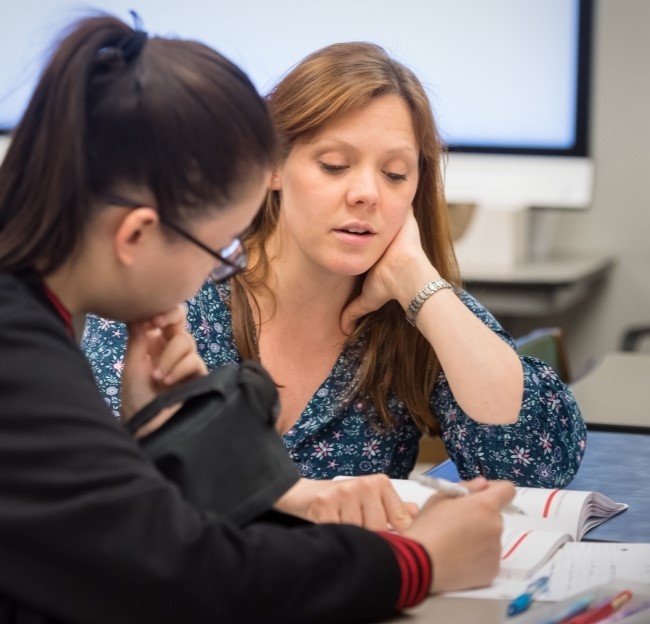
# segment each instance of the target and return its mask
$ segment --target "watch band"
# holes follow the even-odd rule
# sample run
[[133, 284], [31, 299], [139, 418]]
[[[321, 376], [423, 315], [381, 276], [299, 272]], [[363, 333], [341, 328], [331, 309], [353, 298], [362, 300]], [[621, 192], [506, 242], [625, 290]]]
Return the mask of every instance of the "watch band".
[[422, 305], [428, 298], [441, 289], [452, 288], [451, 284], [442, 278], [439, 278], [430, 282], [414, 296], [405, 312], [406, 318], [411, 325], [415, 326], [417, 315]]

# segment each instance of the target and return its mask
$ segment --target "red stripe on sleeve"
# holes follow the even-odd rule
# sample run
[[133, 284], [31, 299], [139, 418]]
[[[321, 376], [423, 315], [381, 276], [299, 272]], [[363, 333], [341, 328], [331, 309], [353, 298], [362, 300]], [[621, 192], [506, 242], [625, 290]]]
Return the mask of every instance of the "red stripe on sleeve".
[[398, 611], [420, 604], [429, 593], [432, 581], [433, 569], [432, 563], [425, 549], [418, 543], [395, 533], [385, 532], [379, 532], [379, 535], [388, 541], [396, 556], [402, 579], [402, 583], [396, 608]]

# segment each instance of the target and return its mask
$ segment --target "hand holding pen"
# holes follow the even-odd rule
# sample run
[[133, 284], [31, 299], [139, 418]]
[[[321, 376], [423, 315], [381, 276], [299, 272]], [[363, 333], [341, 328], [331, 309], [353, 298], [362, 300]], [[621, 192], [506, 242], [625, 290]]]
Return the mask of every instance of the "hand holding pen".
[[463, 484], [472, 494], [468, 496], [431, 496], [421, 507], [404, 536], [414, 540], [423, 546], [434, 563], [435, 572], [432, 579], [431, 591], [436, 593], [489, 585], [499, 571], [501, 552], [501, 536], [503, 528], [503, 508], [512, 501], [515, 491], [513, 484], [507, 481], [488, 481], [481, 477]]
[[[420, 483], [443, 495], [451, 497], [466, 496], [471, 492], [462, 485], [447, 480], [442, 478], [421, 474], [415, 474], [410, 477]], [[513, 513], [525, 515], [524, 511], [512, 503], [504, 507], [503, 511], [509, 513]]]

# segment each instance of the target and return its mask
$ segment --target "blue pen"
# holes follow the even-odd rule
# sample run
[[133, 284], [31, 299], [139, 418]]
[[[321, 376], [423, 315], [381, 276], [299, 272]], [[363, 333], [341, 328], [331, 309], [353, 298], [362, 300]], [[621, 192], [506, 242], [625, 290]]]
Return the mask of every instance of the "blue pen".
[[551, 618], [544, 621], [543, 624], [560, 624], [566, 620], [587, 610], [593, 602], [596, 597], [593, 595], [589, 595], [578, 599], [574, 602], [568, 605], [561, 611], [551, 616]]
[[528, 609], [534, 599], [535, 595], [545, 590], [549, 580], [549, 576], [543, 576], [532, 582], [526, 589], [524, 593], [514, 599], [509, 605], [507, 609], [507, 616], [513, 616], [519, 614]]

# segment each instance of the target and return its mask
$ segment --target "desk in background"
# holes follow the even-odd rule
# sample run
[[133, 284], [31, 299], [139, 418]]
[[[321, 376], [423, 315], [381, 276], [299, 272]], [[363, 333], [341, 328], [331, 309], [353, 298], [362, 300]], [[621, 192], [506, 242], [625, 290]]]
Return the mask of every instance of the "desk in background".
[[585, 254], [572, 256], [560, 256], [541, 261], [531, 262], [509, 269], [491, 269], [478, 266], [461, 266], [461, 276], [465, 283], [467, 291], [473, 295], [497, 317], [543, 317], [563, 312], [585, 299], [605, 278], [614, 265], [614, 259], [610, 256], [602, 254]]
[[[634, 352], [613, 352], [607, 354], [583, 377], [571, 384], [571, 388], [581, 409], [582, 414], [590, 429], [621, 431], [625, 430], [650, 433], [650, 354]], [[650, 455], [648, 455], [648, 467], [650, 467]]]

